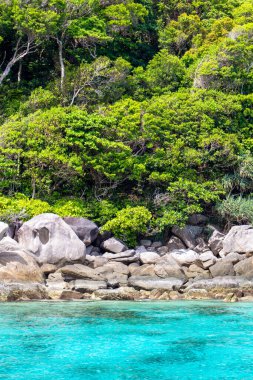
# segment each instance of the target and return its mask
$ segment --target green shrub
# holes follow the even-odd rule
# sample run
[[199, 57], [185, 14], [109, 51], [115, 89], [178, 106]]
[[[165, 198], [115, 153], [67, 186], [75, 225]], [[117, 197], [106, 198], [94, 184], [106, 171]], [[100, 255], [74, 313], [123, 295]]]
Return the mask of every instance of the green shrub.
[[217, 205], [217, 210], [220, 216], [225, 220], [228, 225], [235, 224], [242, 224], [253, 223], [253, 198], [243, 198], [242, 196], [234, 197], [230, 196]]
[[27, 220], [38, 214], [49, 212], [52, 212], [52, 208], [47, 202], [35, 199], [30, 199], [22, 194], [18, 194], [13, 198], [6, 197], [4, 196], [0, 196], [0, 220], [2, 221], [9, 222], [17, 220]]
[[96, 201], [98, 200], [88, 201], [89, 215], [92, 220], [100, 225], [104, 225], [106, 223], [110, 220], [113, 219], [119, 210], [117, 206], [112, 202], [107, 200], [102, 200]]
[[85, 217], [89, 216], [88, 211], [83, 201], [78, 199], [62, 199], [58, 201], [53, 205], [53, 212], [58, 215], [62, 217], [66, 217], [70, 216], [75, 217]]
[[147, 232], [147, 228], [152, 216], [150, 212], [146, 207], [142, 206], [135, 207], [127, 207], [117, 212], [116, 217], [109, 221], [104, 225], [102, 229], [112, 232], [115, 236], [122, 240], [131, 246], [133, 246], [136, 244], [138, 235], [140, 234], [144, 234]]

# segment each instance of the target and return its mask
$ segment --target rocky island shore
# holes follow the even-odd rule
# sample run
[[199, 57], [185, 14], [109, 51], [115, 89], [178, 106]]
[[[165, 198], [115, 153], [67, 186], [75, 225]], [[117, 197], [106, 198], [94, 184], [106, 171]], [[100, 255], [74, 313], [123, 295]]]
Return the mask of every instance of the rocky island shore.
[[233, 226], [226, 235], [213, 227], [209, 238], [205, 235], [207, 219], [201, 215], [195, 215], [184, 228], [173, 227], [169, 239], [165, 242], [143, 239], [135, 249], [129, 249], [124, 243], [106, 232], [101, 233], [97, 225], [86, 218], [60, 218], [57, 214], [40, 214], [20, 226], [0, 222], [0, 301], [35, 300], [49, 299], [54, 300], [89, 299], [94, 300], [133, 300], [220, 299], [233, 302], [239, 300], [253, 300], [253, 227], [249, 225]]

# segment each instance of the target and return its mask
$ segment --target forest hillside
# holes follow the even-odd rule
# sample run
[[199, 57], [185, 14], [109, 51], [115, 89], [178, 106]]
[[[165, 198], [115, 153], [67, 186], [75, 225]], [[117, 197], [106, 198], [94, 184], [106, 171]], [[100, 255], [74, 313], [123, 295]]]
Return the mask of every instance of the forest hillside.
[[253, 100], [253, 2], [248, 0], [2, 0], [0, 4], [0, 221], [26, 220], [42, 212], [53, 212], [61, 216], [86, 216], [132, 245], [139, 235], [160, 234], [172, 225], [183, 225], [191, 214], [203, 212], [224, 227], [253, 221]]

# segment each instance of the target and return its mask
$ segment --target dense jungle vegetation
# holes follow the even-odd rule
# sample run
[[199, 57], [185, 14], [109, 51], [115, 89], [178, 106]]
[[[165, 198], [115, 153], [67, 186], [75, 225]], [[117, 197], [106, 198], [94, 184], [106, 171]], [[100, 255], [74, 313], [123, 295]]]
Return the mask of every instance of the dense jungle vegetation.
[[87, 216], [123, 238], [133, 243], [138, 233], [158, 233], [175, 224], [183, 224], [191, 213], [204, 212], [224, 224], [253, 222], [253, 112], [253, 0], [4, 0], [0, 1], [0, 220], [26, 219], [42, 212], [52, 211], [60, 215]]

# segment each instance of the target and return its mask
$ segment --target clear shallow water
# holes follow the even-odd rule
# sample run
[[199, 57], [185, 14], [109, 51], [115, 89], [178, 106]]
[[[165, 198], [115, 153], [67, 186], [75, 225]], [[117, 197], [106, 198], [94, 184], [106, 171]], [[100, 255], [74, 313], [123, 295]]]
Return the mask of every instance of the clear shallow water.
[[18, 303], [0, 303], [0, 379], [31, 380], [43, 379], [68, 380], [121, 380], [200, 379], [211, 380], [222, 379], [253, 379], [253, 304], [229, 304], [213, 302], [107, 302]]

